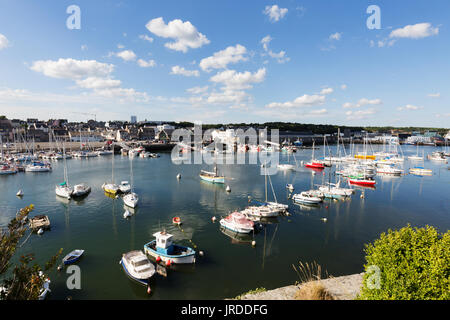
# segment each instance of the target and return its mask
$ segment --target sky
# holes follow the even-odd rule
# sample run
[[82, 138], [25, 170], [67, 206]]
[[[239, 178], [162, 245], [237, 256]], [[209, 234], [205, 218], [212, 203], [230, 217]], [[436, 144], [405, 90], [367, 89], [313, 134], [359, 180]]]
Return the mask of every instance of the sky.
[[411, 0], [382, 1], [345, 0], [246, 0], [122, 1], [118, 0], [48, 1], [3, 0], [0, 4], [0, 114], [12, 118], [67, 119], [71, 121], [102, 120], [130, 120], [131, 115], [136, 115], [138, 120], [185, 121], [209, 123], [258, 123], [276, 121], [357, 126], [401, 126], [450, 127], [450, 38], [449, 34], [450, 0], [425, 1]]

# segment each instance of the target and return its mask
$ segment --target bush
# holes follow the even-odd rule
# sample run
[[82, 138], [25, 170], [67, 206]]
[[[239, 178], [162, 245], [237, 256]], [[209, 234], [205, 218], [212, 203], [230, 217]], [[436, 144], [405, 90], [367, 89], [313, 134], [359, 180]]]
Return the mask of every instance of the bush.
[[[366, 256], [365, 275], [359, 298], [370, 300], [448, 300], [450, 296], [450, 231], [440, 235], [435, 228], [428, 226], [424, 228], [413, 228], [409, 225], [397, 231], [389, 230], [387, 234], [383, 233], [373, 244], [367, 244], [365, 250]], [[379, 267], [379, 288], [373, 286], [376, 275], [372, 270], [373, 266]]]

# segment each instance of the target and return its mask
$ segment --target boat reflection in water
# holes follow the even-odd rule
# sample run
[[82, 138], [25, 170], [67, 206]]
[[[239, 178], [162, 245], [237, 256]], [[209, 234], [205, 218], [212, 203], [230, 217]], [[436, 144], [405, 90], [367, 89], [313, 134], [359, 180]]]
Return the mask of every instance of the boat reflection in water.
[[230, 238], [231, 238], [231, 243], [234, 244], [251, 244], [253, 240], [253, 236], [252, 234], [248, 234], [240, 233], [233, 231], [222, 226], [221, 225], [220, 230], [221, 232]]

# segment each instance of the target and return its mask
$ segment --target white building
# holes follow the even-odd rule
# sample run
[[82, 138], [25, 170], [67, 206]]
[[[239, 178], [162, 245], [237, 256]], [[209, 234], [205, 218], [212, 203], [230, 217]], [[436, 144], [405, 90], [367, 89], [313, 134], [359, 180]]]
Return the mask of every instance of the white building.
[[212, 131], [211, 136], [214, 141], [217, 142], [225, 144], [232, 144], [236, 142], [237, 140], [236, 134], [234, 129], [228, 129], [224, 131], [216, 130]]

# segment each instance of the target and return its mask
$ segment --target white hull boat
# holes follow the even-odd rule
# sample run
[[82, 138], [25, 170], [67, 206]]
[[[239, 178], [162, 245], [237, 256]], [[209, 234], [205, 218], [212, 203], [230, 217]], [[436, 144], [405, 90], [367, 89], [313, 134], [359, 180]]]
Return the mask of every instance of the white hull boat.
[[72, 196], [75, 197], [82, 197], [90, 193], [91, 191], [91, 187], [90, 187], [85, 184], [79, 184], [74, 186]]
[[138, 204], [139, 198], [137, 194], [135, 193], [130, 193], [123, 196], [123, 200], [125, 205], [132, 208], [136, 208]]
[[316, 205], [322, 202], [322, 199], [318, 197], [316, 197], [306, 192], [302, 192], [302, 193], [294, 195], [292, 198], [294, 202], [302, 204], [312, 205]]
[[246, 218], [245, 215], [239, 212], [233, 212], [225, 218], [221, 219], [220, 221], [220, 225], [227, 229], [240, 233], [249, 233], [253, 231], [254, 229], [254, 222]]
[[65, 185], [59, 185], [55, 187], [55, 191], [56, 195], [57, 195], [64, 198], [70, 199], [72, 195], [73, 191], [73, 188], [70, 187], [64, 184]]
[[153, 264], [149, 261], [147, 257], [141, 250], [136, 250], [123, 254], [120, 263], [122, 266], [125, 273], [132, 279], [144, 285], [148, 285], [150, 279], [155, 273], [155, 268]]

